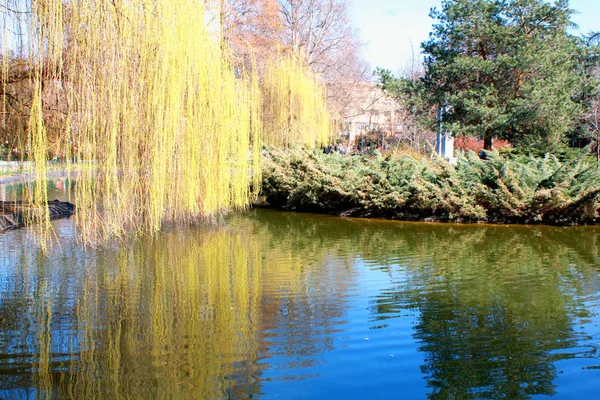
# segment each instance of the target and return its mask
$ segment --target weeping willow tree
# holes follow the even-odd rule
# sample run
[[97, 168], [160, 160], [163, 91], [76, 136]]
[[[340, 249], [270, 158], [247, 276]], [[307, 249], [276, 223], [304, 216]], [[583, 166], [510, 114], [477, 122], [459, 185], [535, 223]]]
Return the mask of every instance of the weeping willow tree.
[[[326, 103], [324, 88], [298, 56], [278, 51], [265, 66], [260, 81], [255, 63], [235, 64], [227, 45], [220, 38], [220, 28], [210, 21], [218, 20], [214, 2], [198, 0], [121, 0], [108, 2], [101, 0], [8, 0], [9, 7], [2, 10], [2, 79], [3, 117], [0, 135], [9, 138], [23, 161], [32, 161], [36, 183], [28, 186], [24, 199], [31, 207], [30, 222], [35, 223], [42, 238], [51, 231], [47, 207], [46, 180], [49, 154], [59, 154], [66, 160], [68, 173], [78, 173], [74, 198], [77, 208], [76, 218], [83, 242], [100, 243], [111, 237], [123, 237], [130, 233], [156, 233], [166, 223], [188, 223], [213, 217], [223, 212], [245, 208], [261, 189], [259, 146], [262, 142], [283, 147], [298, 145], [310, 147], [322, 145], [329, 140], [332, 126]], [[23, 101], [8, 104], [6, 100], [20, 96]]]
[[305, 146], [310, 148], [326, 144], [330, 140], [332, 129], [332, 120], [328, 111], [324, 87], [310, 71], [298, 55], [279, 52], [266, 63], [262, 87], [264, 99], [263, 114], [265, 137], [265, 142], [272, 145], [286, 147], [293, 145]]
[[[18, 141], [27, 159], [34, 162], [37, 183], [26, 198], [34, 207], [31, 215], [42, 233], [49, 231], [45, 186], [48, 153], [51, 149], [64, 154], [70, 170], [75, 163], [79, 174], [76, 188], [77, 220], [84, 242], [97, 242], [113, 236], [121, 237], [130, 232], [157, 232], [165, 222], [185, 223], [219, 214], [224, 211], [246, 207], [259, 188], [260, 96], [256, 68], [242, 69], [234, 68], [231, 56], [219, 38], [218, 31], [207, 24], [206, 5], [200, 0], [76, 1], [54, 0], [32, 0], [28, 3], [27, 42], [28, 73], [33, 94], [27, 127]], [[44, 116], [44, 86], [49, 82], [60, 82], [65, 118], [61, 133], [50, 144]], [[3, 72], [7, 70], [9, 44], [3, 48]], [[8, 74], [4, 73], [3, 87], [7, 88]]]

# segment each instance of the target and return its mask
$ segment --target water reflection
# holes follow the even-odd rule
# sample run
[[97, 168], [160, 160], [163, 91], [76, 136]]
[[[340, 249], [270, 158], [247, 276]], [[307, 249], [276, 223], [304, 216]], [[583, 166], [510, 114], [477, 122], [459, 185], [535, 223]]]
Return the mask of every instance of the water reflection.
[[[161, 399], [176, 394], [193, 393], [203, 398], [219, 398], [228, 390], [236, 391], [239, 386], [246, 393], [255, 392], [257, 347], [256, 331], [260, 325], [256, 313], [260, 290], [260, 258], [256, 248], [238, 235], [178, 233], [174, 232], [157, 240], [133, 243], [129, 248], [110, 249], [82, 254], [74, 248], [63, 247], [61, 253], [38, 262], [33, 272], [25, 255], [19, 262], [22, 267], [12, 279], [20, 289], [20, 299], [8, 292], [9, 288], [2, 287], [2, 321], [15, 325], [2, 326], [2, 353], [15, 355], [25, 351], [21, 356], [23, 363], [33, 365], [33, 376], [21, 375], [22, 382], [3, 382], [2, 387], [24, 388], [34, 386], [44, 393], [51, 389], [57, 397], [94, 398], [115, 398], [141, 392]], [[78, 263], [67, 262], [73, 269], [66, 275], [59, 261], [79, 259]], [[10, 310], [18, 310], [31, 320], [8, 317]], [[31, 359], [32, 351], [39, 354], [39, 359]]]
[[422, 370], [432, 389], [431, 398], [494, 398], [501, 394], [513, 398], [527, 398], [535, 394], [555, 395], [554, 381], [558, 372], [553, 363], [560, 358], [595, 357], [596, 344], [582, 351], [577, 342], [592, 339], [573, 330], [577, 319], [592, 318], [592, 313], [585, 307], [582, 299], [599, 291], [600, 285], [595, 257], [598, 252], [598, 234], [588, 229], [510, 228], [489, 227], [473, 231], [453, 228], [437, 232], [418, 232], [397, 243], [400, 253], [418, 255], [417, 259], [407, 260], [395, 271], [402, 279], [382, 293], [373, 304], [375, 320], [397, 316], [397, 310], [408, 307], [419, 310], [420, 320], [415, 327], [415, 338], [427, 355]]
[[[557, 360], [580, 359], [578, 367], [597, 369], [598, 329], [597, 311], [600, 286], [599, 261], [600, 230], [591, 227], [563, 228], [544, 227], [464, 226], [437, 224], [408, 224], [339, 220], [307, 216], [298, 221], [298, 215], [288, 214], [268, 223], [270, 231], [281, 232], [294, 225], [300, 233], [285, 246], [300, 252], [324, 247], [346, 260], [364, 260], [371, 270], [388, 274], [391, 285], [383, 288], [370, 301], [372, 329], [392, 329], [390, 320], [402, 318], [406, 310], [416, 310], [419, 316], [413, 336], [425, 358], [421, 368], [430, 389], [429, 398], [528, 398], [537, 394], [556, 394]], [[587, 323], [594, 331], [588, 332], [578, 328]]]
[[[70, 201], [72, 196], [72, 190], [75, 183], [72, 179], [64, 178], [60, 179], [55, 179], [47, 181], [48, 199], [52, 200]], [[19, 182], [15, 182], [11, 183], [0, 183], [0, 201], [13, 201], [22, 199], [24, 191], [31, 188], [31, 186], [36, 184], [32, 182], [27, 183]]]
[[401, 390], [406, 398], [527, 398], [541, 394], [575, 398], [577, 393], [560, 384], [565, 376], [581, 380], [578, 390], [600, 390], [598, 380], [587, 379], [598, 364], [596, 348], [600, 338], [597, 316], [600, 289], [599, 264], [600, 229], [592, 228], [505, 227], [391, 223], [255, 210], [246, 215], [231, 216], [224, 227], [172, 230], [153, 239], [145, 238], [120, 246], [84, 250], [75, 242], [72, 221], [54, 222], [60, 242], [46, 257], [36, 250], [25, 229], [0, 235], [0, 397], [117, 398], [242, 398], [255, 397], [316, 398], [329, 396], [382, 398]]
[[[26, 232], [1, 237], [12, 250], [3, 254], [0, 265], [4, 272], [0, 286], [0, 353], [7, 355], [0, 364], [0, 394], [25, 397], [31, 394], [63, 398], [118, 398], [138, 394], [151, 397], [240, 398], [260, 393], [260, 371], [273, 366], [258, 362], [260, 358], [275, 358], [275, 367], [289, 370], [315, 364], [314, 355], [331, 348], [335, 330], [327, 320], [343, 315], [344, 304], [336, 302], [335, 292], [343, 292], [347, 276], [318, 264], [308, 265], [306, 257], [292, 252], [262, 251], [260, 240], [248, 231], [233, 229], [197, 230], [171, 231], [155, 239], [138, 240], [131, 245], [84, 252], [69, 237], [74, 231], [63, 230], [62, 245], [46, 257], [16, 244], [28, 240]], [[334, 294], [313, 296], [311, 291]]]

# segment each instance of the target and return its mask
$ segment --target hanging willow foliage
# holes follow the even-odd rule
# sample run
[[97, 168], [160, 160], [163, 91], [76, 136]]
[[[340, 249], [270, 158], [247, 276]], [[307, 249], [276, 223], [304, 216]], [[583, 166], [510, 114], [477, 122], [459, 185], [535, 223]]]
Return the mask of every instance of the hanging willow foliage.
[[74, 200], [77, 206], [76, 219], [83, 242], [96, 243], [131, 233], [155, 233], [166, 223], [185, 223], [218, 215], [224, 211], [245, 208], [257, 194], [261, 184], [259, 150], [263, 139], [268, 144], [286, 147], [294, 145], [313, 147], [328, 143], [332, 127], [323, 87], [298, 56], [279, 52], [264, 66], [264, 74], [259, 82], [256, 64], [251, 61], [246, 68], [236, 65], [213, 20], [218, 20], [218, 10], [207, 11], [217, 3], [199, 0], [28, 0], [7, 0], [9, 5], [2, 17], [2, 120], [0, 138], [8, 139], [23, 161], [31, 161], [37, 184], [28, 184], [24, 199], [31, 207], [30, 222], [36, 224], [41, 238], [51, 231], [47, 207], [46, 180], [49, 154], [63, 155], [69, 172], [78, 172]]
[[324, 88], [304, 64], [298, 55], [279, 53], [267, 62], [263, 84], [263, 94], [264, 98], [263, 115], [265, 136], [264, 140], [267, 144], [284, 147], [295, 145], [305, 146], [310, 148], [328, 143], [332, 133], [332, 120], [327, 109], [326, 97]]
[[[41, 101], [44, 82], [60, 82], [64, 102], [65, 124], [51, 150], [64, 153], [70, 168], [77, 164], [78, 174], [75, 196], [77, 207], [76, 218], [83, 240], [91, 244], [131, 232], [155, 233], [166, 222], [184, 223], [216, 215], [224, 211], [246, 207], [260, 187], [259, 151], [261, 131], [260, 123], [261, 103], [256, 67], [246, 70], [234, 69], [229, 53], [205, 17], [206, 6], [202, 0], [117, 0], [109, 2], [101, 0], [31, 0], [32, 14], [29, 30], [29, 55], [35, 95], [27, 131], [29, 159], [35, 161], [36, 188], [45, 188], [46, 162], [50, 149], [44, 130]], [[37, 222], [48, 220], [45, 191], [32, 191], [28, 200], [40, 210], [33, 214]], [[39, 226], [48, 232], [48, 223]]]

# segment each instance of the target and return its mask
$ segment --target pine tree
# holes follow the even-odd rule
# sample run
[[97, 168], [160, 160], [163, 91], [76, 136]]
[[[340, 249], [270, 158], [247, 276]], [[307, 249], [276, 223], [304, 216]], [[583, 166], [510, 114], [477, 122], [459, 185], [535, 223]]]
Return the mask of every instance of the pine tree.
[[552, 3], [541, 0], [444, 0], [440, 10], [433, 8], [430, 15], [437, 21], [428, 41], [422, 43], [426, 70], [425, 77], [415, 85], [392, 83], [389, 75], [382, 74], [384, 88], [415, 92], [425, 97], [429, 106], [452, 105], [453, 112], [448, 121], [454, 136], [472, 136], [484, 138], [485, 148], [490, 148], [494, 137], [510, 140], [516, 145], [544, 150], [555, 148], [576, 123], [584, 110], [577, 100], [585, 78], [582, 73], [579, 41], [567, 31], [572, 25], [570, 18], [572, 13], [567, 0], [558, 0]]

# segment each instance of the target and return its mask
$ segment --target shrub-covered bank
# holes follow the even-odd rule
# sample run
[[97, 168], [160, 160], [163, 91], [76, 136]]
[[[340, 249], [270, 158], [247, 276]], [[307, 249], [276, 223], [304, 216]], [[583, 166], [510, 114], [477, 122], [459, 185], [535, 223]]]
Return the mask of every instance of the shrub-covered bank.
[[263, 163], [263, 192], [271, 205], [281, 209], [334, 214], [348, 216], [431, 221], [525, 223], [564, 224], [599, 223], [600, 172], [595, 163], [579, 159], [562, 163], [554, 156], [516, 161], [502, 157], [496, 153], [489, 153], [487, 160], [482, 160], [473, 152], [458, 156], [457, 166], [452, 166], [443, 161], [424, 159], [418, 160], [407, 155], [401, 157], [365, 156], [347, 156], [297, 150], [284, 152], [274, 151]]

